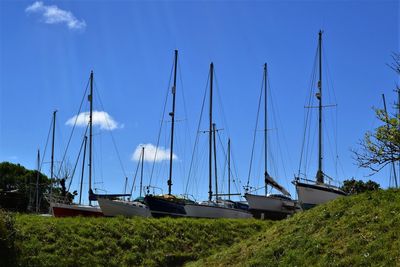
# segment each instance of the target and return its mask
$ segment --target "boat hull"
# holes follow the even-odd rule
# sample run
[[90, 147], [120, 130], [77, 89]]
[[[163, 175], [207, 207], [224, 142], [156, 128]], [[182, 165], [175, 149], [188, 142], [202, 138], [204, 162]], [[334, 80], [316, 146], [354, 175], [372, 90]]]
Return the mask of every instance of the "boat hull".
[[244, 210], [229, 208], [216, 206], [212, 206], [199, 204], [186, 204], [184, 207], [186, 212], [186, 216], [188, 217], [201, 218], [251, 218], [253, 217], [251, 213]]
[[104, 216], [100, 208], [96, 207], [89, 206], [79, 205], [56, 203], [51, 203], [51, 207], [52, 213], [54, 217], [75, 217], [79, 216], [88, 217], [100, 217]]
[[298, 196], [299, 202], [303, 210], [304, 209], [309, 209], [317, 205], [322, 204], [335, 199], [341, 196], [347, 196], [344, 192], [336, 188], [326, 186], [326, 185], [299, 183], [301, 182], [296, 182], [295, 187], [296, 185], [296, 189]]
[[144, 217], [150, 217], [151, 215], [150, 211], [144, 204], [136, 202], [131, 201], [127, 201], [113, 200], [105, 198], [98, 198], [97, 200], [105, 217], [106, 216], [112, 217], [116, 216], [135, 217], [135, 216]]
[[295, 213], [299, 208], [294, 200], [284, 199], [272, 196], [267, 196], [248, 194], [244, 194], [249, 206], [249, 210], [255, 218], [264, 219], [279, 220], [284, 219], [291, 215]]
[[166, 216], [173, 217], [182, 217], [186, 216], [186, 213], [183, 202], [175, 199], [167, 199], [162, 197], [147, 195], [144, 200], [150, 210], [152, 216], [155, 217], [162, 217]]

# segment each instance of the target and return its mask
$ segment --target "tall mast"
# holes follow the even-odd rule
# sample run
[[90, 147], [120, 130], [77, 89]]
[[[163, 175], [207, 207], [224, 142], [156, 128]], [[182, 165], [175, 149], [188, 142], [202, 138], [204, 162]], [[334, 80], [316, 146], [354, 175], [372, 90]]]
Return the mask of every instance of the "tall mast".
[[323, 161], [322, 154], [322, 30], [320, 30], [319, 33], [319, 76], [318, 87], [319, 91], [316, 95], [319, 101], [319, 133], [318, 154], [318, 170], [316, 175], [317, 183], [324, 183], [324, 177], [322, 169], [322, 159]]
[[[398, 111], [397, 111], [398, 113], [397, 114], [399, 123], [398, 125], [398, 129], [400, 132], [400, 89], [399, 87], [397, 91], [398, 93], [398, 98], [397, 103]], [[400, 176], [400, 161], [398, 165], [399, 169], [398, 172]]]
[[85, 163], [86, 153], [87, 141], [87, 137], [85, 134], [84, 139], [84, 148], [82, 164], [81, 178], [80, 185], [79, 202], [79, 204], [81, 204], [82, 192], [83, 183], [84, 171]]
[[229, 137], [228, 142], [228, 198], [230, 201], [230, 194], [231, 194], [230, 190], [231, 174], [231, 167], [230, 163], [231, 163], [230, 161], [231, 141]]
[[213, 123], [213, 134], [214, 152], [214, 164], [215, 182], [215, 199], [217, 202], [218, 198], [218, 184], [217, 169], [217, 165], [216, 148], [216, 135], [217, 131], [216, 129], [216, 125], [217, 124]]
[[141, 162], [141, 173], [140, 188], [140, 192], [139, 197], [142, 197], [142, 190], [143, 174], [143, 170], [144, 156], [144, 152], [145, 148], [143, 145], [142, 149]]
[[51, 160], [51, 179], [53, 182], [54, 176], [54, 156], [55, 138], [55, 130], [56, 116], [57, 110], [53, 111], [53, 120], [52, 139], [52, 143]]
[[172, 112], [168, 113], [171, 117], [171, 134], [170, 155], [170, 163], [168, 184], [168, 194], [171, 195], [172, 178], [173, 154], [173, 148], [174, 134], [175, 114], [175, 108], [176, 88], [177, 69], [178, 51], [179, 50], [175, 50], [174, 71], [174, 81], [172, 91], [173, 98], [172, 105]]
[[209, 120], [209, 193], [209, 201], [213, 200], [212, 199], [212, 129], [213, 125], [212, 120], [212, 107], [213, 87], [213, 80], [214, 66], [212, 62], [211, 61], [210, 68], [210, 93]]
[[[395, 188], [399, 187], [398, 186], [397, 180], [396, 169], [394, 161], [393, 150], [391, 150], [391, 160], [393, 172], [395, 184]], [[386, 104], [385, 96], [383, 93], [382, 96], [384, 106], [385, 116], [387, 128], [389, 130], [390, 128], [389, 121]]]
[[265, 195], [267, 195], [268, 191], [268, 184], [267, 180], [268, 176], [267, 165], [267, 158], [268, 154], [267, 147], [267, 102], [267, 65], [265, 62], [264, 67], [264, 161], [265, 159], [264, 165], [265, 191]]
[[40, 151], [38, 148], [37, 155], [37, 169], [36, 186], [36, 191], [35, 189], [36, 195], [36, 202], [35, 200], [36, 213], [40, 212], [39, 211], [39, 188], [40, 170]]
[[[92, 119], [93, 111], [93, 71], [91, 71], [90, 78], [90, 94], [88, 98], [90, 103], [89, 123], [89, 196], [92, 194], [92, 147], [92, 140], [93, 134], [92, 129], [92, 125], [93, 117]], [[91, 203], [90, 196], [89, 199], [89, 205], [91, 205]]]

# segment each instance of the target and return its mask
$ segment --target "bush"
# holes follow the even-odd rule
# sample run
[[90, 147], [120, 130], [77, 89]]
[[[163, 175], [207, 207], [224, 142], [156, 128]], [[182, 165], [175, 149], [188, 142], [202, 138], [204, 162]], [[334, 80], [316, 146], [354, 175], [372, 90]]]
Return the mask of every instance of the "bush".
[[16, 256], [15, 241], [15, 219], [13, 215], [2, 210], [0, 210], [0, 266], [11, 266], [16, 264]]

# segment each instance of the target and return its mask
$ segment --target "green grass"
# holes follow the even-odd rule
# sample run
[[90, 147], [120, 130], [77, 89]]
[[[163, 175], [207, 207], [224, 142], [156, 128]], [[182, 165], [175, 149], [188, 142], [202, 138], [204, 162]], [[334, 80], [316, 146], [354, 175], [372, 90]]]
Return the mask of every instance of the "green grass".
[[288, 220], [282, 221], [263, 231], [227, 249], [188, 265], [193, 266], [400, 266], [400, 190], [388, 190], [369, 193], [339, 199], [305, 212], [297, 214]]
[[400, 190], [387, 190], [338, 199], [305, 212], [299, 213], [287, 220], [276, 222], [245, 220], [172, 219], [168, 218], [161, 219], [91, 218], [49, 218], [30, 215], [7, 214], [0, 212], [0, 266], [18, 265], [25, 266], [175, 266], [186, 264], [190, 266], [400, 266]]
[[272, 223], [253, 220], [216, 220], [176, 219], [166, 218], [162, 219], [126, 218], [49, 218], [31, 215], [16, 215], [15, 220], [15, 249], [18, 255], [16, 264], [23, 266], [81, 266], [178, 266], [188, 261], [192, 261], [212, 254], [267, 228]]

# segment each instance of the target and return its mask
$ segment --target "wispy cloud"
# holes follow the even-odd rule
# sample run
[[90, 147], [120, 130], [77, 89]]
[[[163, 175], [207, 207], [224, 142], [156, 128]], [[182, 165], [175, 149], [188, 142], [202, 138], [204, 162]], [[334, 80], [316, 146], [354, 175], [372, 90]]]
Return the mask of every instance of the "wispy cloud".
[[44, 5], [42, 1], [37, 1], [32, 4], [25, 9], [25, 13], [36, 13], [41, 15], [44, 22], [48, 24], [66, 24], [69, 29], [83, 30], [86, 26], [86, 22], [83, 20], [79, 20], [69, 11], [63, 10], [55, 5]]
[[[101, 111], [93, 111], [93, 113], [92, 124], [95, 126], [99, 126], [101, 130], [102, 129], [107, 130], [113, 130], [119, 128], [123, 128], [123, 125], [115, 121], [107, 112]], [[67, 120], [66, 125], [72, 126], [76, 123], [77, 126], [86, 127], [89, 122], [89, 112], [83, 112], [79, 114], [78, 114]]]
[[[139, 144], [132, 155], [131, 159], [135, 161], [139, 161], [141, 157], [142, 149], [143, 146], [145, 148], [144, 153], [144, 161], [151, 162], [155, 161], [158, 162], [168, 160], [170, 159], [170, 149], [166, 149], [163, 147], [158, 147], [158, 148], [154, 145], [150, 143], [146, 144]], [[173, 160], [177, 160], [178, 158], [174, 153], [173, 156]]]

